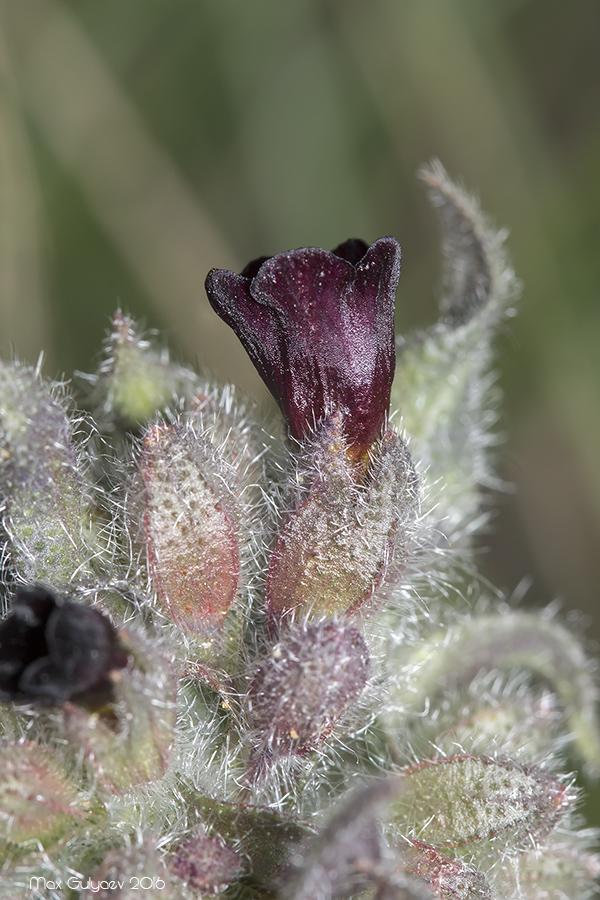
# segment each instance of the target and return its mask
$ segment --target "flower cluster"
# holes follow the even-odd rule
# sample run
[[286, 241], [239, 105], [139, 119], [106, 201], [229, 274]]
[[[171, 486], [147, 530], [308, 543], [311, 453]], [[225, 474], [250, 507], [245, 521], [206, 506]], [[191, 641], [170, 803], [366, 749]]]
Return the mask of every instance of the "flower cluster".
[[287, 430], [272, 438], [254, 406], [171, 361], [119, 310], [98, 373], [86, 378], [88, 414], [78, 413], [64, 390], [20, 363], [0, 363], [0, 589], [6, 615], [0, 625], [0, 900], [42, 893], [53, 900], [144, 897], [165, 900], [268, 896], [285, 900], [588, 900], [600, 868], [591, 831], [581, 829], [576, 813], [578, 791], [560, 769], [567, 749], [591, 772], [600, 771], [597, 683], [580, 640], [548, 612], [522, 612], [478, 579], [471, 540], [482, 517], [479, 486], [490, 479], [490, 424], [494, 412], [488, 369], [490, 340], [516, 290], [498, 235], [488, 227], [477, 206], [436, 164], [422, 173], [442, 222], [446, 264], [440, 321], [426, 331], [394, 341], [394, 299], [400, 271], [400, 249], [394, 238], [347, 241], [331, 252], [309, 247], [254, 261], [240, 275], [213, 268], [205, 282], [210, 303], [236, 333], [282, 411]]

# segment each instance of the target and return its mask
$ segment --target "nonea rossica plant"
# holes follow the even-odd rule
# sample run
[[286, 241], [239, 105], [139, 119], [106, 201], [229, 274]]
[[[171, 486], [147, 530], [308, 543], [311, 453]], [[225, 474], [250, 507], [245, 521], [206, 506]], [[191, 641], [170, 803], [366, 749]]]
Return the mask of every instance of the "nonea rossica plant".
[[183, 900], [211, 896], [285, 900], [582, 900], [592, 896], [599, 867], [594, 832], [582, 825], [572, 767], [579, 764], [592, 777], [600, 768], [595, 670], [578, 639], [552, 610], [524, 611], [477, 575], [472, 541], [486, 519], [485, 489], [496, 485], [490, 461], [498, 397], [490, 371], [492, 338], [516, 299], [517, 285], [496, 232], [486, 223], [477, 204], [434, 163], [421, 173], [441, 222], [445, 265], [440, 317], [436, 325], [395, 342], [393, 324], [401, 251], [395, 239], [348, 240], [331, 252], [308, 247], [253, 261], [241, 274], [212, 269], [205, 283], [214, 310], [233, 328], [282, 411], [283, 423], [262, 420], [254, 404], [176, 364], [125, 315], [117, 311], [98, 373], [79, 379], [83, 412], [75, 409], [74, 392], [18, 362], [0, 362], [0, 574], [4, 617], [0, 625], [0, 898], [100, 898]]

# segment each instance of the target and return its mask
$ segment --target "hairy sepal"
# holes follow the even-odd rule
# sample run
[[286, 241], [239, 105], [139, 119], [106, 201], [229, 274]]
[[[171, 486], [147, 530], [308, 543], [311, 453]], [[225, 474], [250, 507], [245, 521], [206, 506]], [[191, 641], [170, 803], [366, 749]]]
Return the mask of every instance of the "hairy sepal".
[[525, 767], [510, 761], [467, 756], [455, 756], [426, 761], [402, 770], [390, 783], [392, 802], [387, 812], [393, 832], [396, 828], [399, 834], [440, 848], [480, 847], [492, 849], [496, 845], [515, 848], [530, 846], [532, 842], [544, 837], [573, 809], [575, 794], [567, 785], [537, 767]]
[[389, 431], [371, 449], [370, 465], [366, 471], [349, 456], [339, 417], [333, 416], [317, 432], [312, 441], [301, 447], [296, 477], [297, 487], [296, 504], [281, 531], [269, 565], [267, 588], [267, 606], [272, 622], [290, 621], [297, 618], [316, 620], [356, 610], [372, 597], [383, 580], [390, 561], [400, 569], [410, 553], [410, 531], [416, 512], [418, 496], [416, 475], [407, 449], [397, 433]]
[[500, 896], [516, 896], [523, 900], [588, 900], [596, 895], [598, 878], [600, 874], [600, 857], [589, 849], [597, 843], [597, 835], [589, 831], [569, 834], [554, 835], [537, 847], [508, 858], [503, 866], [494, 870], [491, 875], [495, 888]]
[[441, 222], [444, 254], [443, 285], [440, 321], [429, 329], [399, 341], [396, 373], [392, 391], [391, 409], [401, 412], [403, 426], [411, 438], [411, 449], [426, 474], [426, 506], [436, 527], [453, 543], [467, 539], [484, 520], [480, 514], [480, 486], [499, 486], [490, 468], [490, 448], [496, 442], [492, 432], [499, 400], [488, 371], [491, 360], [491, 342], [498, 324], [507, 313], [508, 306], [518, 293], [518, 284], [502, 250], [504, 235], [495, 231], [489, 226], [476, 201], [449, 179], [442, 166], [436, 162], [421, 173]]
[[155, 341], [145, 335], [135, 321], [118, 309], [113, 316], [111, 331], [105, 343], [105, 353], [97, 374], [92, 376], [84, 376], [92, 386], [90, 401], [97, 411], [96, 415], [100, 425], [107, 430], [125, 430], [132, 429], [147, 422], [173, 402], [193, 394], [198, 379], [194, 372], [172, 362], [166, 349], [157, 347]]
[[0, 838], [10, 843], [21, 844], [38, 841], [45, 849], [49, 849], [62, 839], [81, 828], [88, 819], [90, 808], [85, 796], [70, 779], [66, 761], [40, 745], [26, 741], [0, 743]]
[[3, 524], [8, 537], [11, 562], [24, 581], [45, 581], [60, 588], [74, 581], [84, 582], [100, 567], [102, 549], [91, 528], [91, 487], [80, 450], [75, 445], [75, 424], [70, 417], [68, 401], [59, 389], [44, 381], [38, 372], [20, 364], [0, 362], [0, 510], [4, 513]]
[[151, 583], [167, 615], [180, 627], [197, 635], [204, 641], [209, 655], [211, 643], [221, 634], [224, 621], [237, 596], [240, 574], [239, 541], [239, 484], [234, 470], [218, 457], [214, 447], [188, 425], [178, 424], [158, 424], [150, 427], [144, 437], [138, 459], [137, 476], [132, 494], [131, 515], [139, 518], [138, 541], [146, 561]]

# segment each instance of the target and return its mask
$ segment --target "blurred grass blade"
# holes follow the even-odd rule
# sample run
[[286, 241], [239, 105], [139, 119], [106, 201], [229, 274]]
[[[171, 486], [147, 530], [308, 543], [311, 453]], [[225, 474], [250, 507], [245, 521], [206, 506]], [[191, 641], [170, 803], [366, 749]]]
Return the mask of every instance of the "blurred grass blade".
[[181, 178], [168, 155], [153, 139], [138, 113], [87, 36], [58, 2], [33, 0], [28, 4], [5, 5], [3, 18], [12, 44], [17, 48], [25, 103], [49, 146], [76, 181], [94, 213], [163, 316], [171, 324], [185, 350], [195, 355], [202, 335], [207, 365], [215, 365], [236, 341], [223, 333], [203, 298], [203, 281], [210, 266], [236, 267], [231, 254], [210, 219]]
[[0, 351], [5, 358], [15, 351], [22, 357], [34, 361], [41, 349], [49, 345], [44, 318], [44, 301], [40, 267], [40, 242], [38, 216], [38, 201], [26, 135], [19, 117], [17, 88], [8, 46], [0, 29]]

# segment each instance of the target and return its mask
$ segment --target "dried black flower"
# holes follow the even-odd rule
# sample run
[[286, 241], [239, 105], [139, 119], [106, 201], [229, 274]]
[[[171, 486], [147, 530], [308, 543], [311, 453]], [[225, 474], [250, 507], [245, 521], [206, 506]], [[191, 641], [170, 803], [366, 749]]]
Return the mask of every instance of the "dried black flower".
[[128, 661], [128, 655], [109, 619], [96, 609], [58, 597], [45, 587], [38, 585], [18, 586], [13, 603], [12, 612], [0, 625], [0, 699], [21, 702], [34, 702], [46, 705], [58, 704], [68, 700], [99, 706], [108, 702], [112, 695], [111, 672], [124, 668]]

